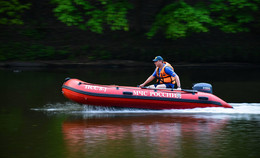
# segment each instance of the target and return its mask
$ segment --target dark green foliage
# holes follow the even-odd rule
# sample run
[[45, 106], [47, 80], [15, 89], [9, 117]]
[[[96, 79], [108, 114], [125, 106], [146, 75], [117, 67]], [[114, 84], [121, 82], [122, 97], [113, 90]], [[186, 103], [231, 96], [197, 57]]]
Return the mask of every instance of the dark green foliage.
[[83, 0], [52, 0], [57, 6], [53, 11], [59, 20], [63, 22], [69, 26], [77, 26], [81, 29], [85, 30], [88, 29], [92, 31], [92, 32], [101, 33], [103, 32], [105, 25], [109, 25], [111, 30], [122, 30], [127, 31], [129, 30], [128, 21], [126, 15], [128, 11], [133, 6], [126, 0], [121, 1], [109, 0], [98, 0], [94, 2]]
[[[22, 3], [18, 0], [0, 0], [0, 25], [1, 29], [0, 36], [0, 60], [41, 60], [64, 59], [85, 61], [90, 60], [120, 60], [124, 59], [131, 60], [148, 61], [156, 55], [160, 55], [171, 58], [177, 61], [192, 62], [220, 62], [224, 61], [253, 62], [257, 63], [260, 59], [259, 52], [260, 8], [260, 0], [220, 0], [198, 1], [179, 0], [171, 1], [163, 0], [159, 1], [119, 0], [65, 0], [33, 1], [27, 0]], [[24, 27], [16, 25], [25, 23]]]
[[149, 32], [147, 34], [149, 38], [153, 37], [159, 30], [163, 31], [165, 34], [166, 38], [177, 39], [177, 38], [186, 37], [188, 33], [195, 32], [207, 32], [209, 31], [205, 24], [211, 23], [212, 19], [209, 16], [210, 12], [207, 10], [198, 6], [199, 7], [193, 7], [182, 1], [179, 2], [175, 2], [164, 7], [156, 17], [155, 21]]
[[149, 38], [153, 37], [158, 31], [163, 31], [167, 39], [168, 38], [175, 39], [185, 37], [191, 33], [205, 32], [209, 31], [210, 27], [216, 27], [224, 32], [228, 33], [247, 32], [251, 29], [247, 26], [256, 19], [259, 12], [260, 0], [211, 0], [210, 3], [211, 4], [199, 3], [193, 6], [189, 5], [182, 0], [173, 2], [173, 3], [165, 6], [156, 17], [155, 21], [150, 30], [147, 34]]
[[209, 6], [212, 16], [212, 26], [214, 26], [218, 27], [223, 31], [228, 33], [247, 32], [251, 29], [245, 25], [254, 21], [256, 17], [255, 13], [259, 12], [260, 1], [258, 0], [210, 0], [213, 2]]
[[22, 30], [18, 33], [20, 34], [33, 39], [35, 40], [39, 40], [43, 39], [45, 35], [44, 32], [33, 28], [26, 28]]
[[41, 45], [39, 44], [32, 44], [25, 42], [9, 42], [11, 43], [4, 44], [0, 44], [0, 61], [11, 60], [18, 60], [16, 59], [23, 60], [44, 60], [61, 59], [67, 57], [69, 53], [65, 50], [56, 50], [54, 47]]
[[25, 10], [30, 8], [31, 4], [30, 3], [24, 4], [22, 4], [18, 1], [20, 0], [1, 0], [0, 3], [0, 24], [9, 25], [20, 25], [24, 23], [21, 17], [21, 15], [24, 11]]
[[[183, 38], [193, 33], [209, 32], [211, 27], [216, 27], [227, 33], [247, 32], [251, 29], [247, 25], [254, 21], [259, 11], [259, 7], [260, 3], [259, 0], [217, 0], [203, 1], [191, 5], [183, 0], [178, 0], [164, 6], [156, 16], [153, 24], [147, 34], [148, 38], [151, 38], [158, 32], [164, 33], [166, 38], [173, 39]], [[103, 33], [105, 27], [109, 26], [111, 30], [120, 30], [129, 31], [129, 26], [127, 16], [128, 11], [133, 8], [130, 1], [125, 0], [121, 1], [117, 0], [98, 0], [94, 2], [86, 0], [51, 0], [58, 6], [53, 10], [58, 19], [69, 26], [77, 26], [82, 29], [87, 29], [97, 33]]]

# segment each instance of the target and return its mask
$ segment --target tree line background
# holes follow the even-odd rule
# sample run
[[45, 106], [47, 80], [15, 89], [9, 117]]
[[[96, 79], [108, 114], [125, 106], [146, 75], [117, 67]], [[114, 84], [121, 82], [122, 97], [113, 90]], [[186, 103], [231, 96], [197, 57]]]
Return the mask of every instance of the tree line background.
[[178, 62], [245, 62], [258, 63], [260, 59], [260, 0], [210, 0], [206, 1], [200, 0], [36, 0], [0, 0], [0, 61], [27, 60], [62, 60], [83, 61], [106, 60], [126, 60], [149, 61], [157, 55], [161, 55], [168, 60]]

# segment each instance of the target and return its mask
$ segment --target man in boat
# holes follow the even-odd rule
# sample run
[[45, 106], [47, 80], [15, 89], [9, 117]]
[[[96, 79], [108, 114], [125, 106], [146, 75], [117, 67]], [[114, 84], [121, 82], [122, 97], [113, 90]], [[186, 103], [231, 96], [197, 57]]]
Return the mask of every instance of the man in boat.
[[156, 56], [154, 60], [153, 60], [156, 67], [154, 72], [153, 73], [150, 77], [148, 77], [146, 81], [139, 86], [142, 87], [143, 87], [154, 79], [157, 78], [157, 83], [153, 85], [147, 86], [150, 88], [174, 88], [174, 85], [177, 84], [177, 89], [181, 89], [181, 86], [179, 76], [175, 73], [173, 68], [169, 63], [165, 62], [161, 56]]

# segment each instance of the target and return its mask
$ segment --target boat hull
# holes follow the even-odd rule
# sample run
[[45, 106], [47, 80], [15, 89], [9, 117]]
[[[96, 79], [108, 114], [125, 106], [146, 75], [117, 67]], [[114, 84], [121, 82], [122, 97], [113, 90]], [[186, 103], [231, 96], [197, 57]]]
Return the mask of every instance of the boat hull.
[[143, 89], [136, 87], [129, 87], [110, 85], [98, 85], [89, 83], [76, 79], [70, 79], [64, 83], [62, 87], [62, 91], [63, 95], [69, 99], [78, 103], [90, 105], [112, 107], [122, 107], [133, 108], [152, 109], [156, 110], [169, 109], [188, 109], [195, 108], [216, 107], [233, 108], [229, 104], [212, 94], [194, 91], [168, 90]]

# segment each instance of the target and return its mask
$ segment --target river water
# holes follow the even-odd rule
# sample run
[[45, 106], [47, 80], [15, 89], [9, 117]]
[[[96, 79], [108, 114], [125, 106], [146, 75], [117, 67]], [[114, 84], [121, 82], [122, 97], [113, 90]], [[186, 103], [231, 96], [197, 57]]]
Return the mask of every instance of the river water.
[[113, 67], [115, 68], [77, 68], [71, 69], [59, 68], [53, 69], [27, 68], [16, 68], [0, 69], [0, 85], [1, 89], [0, 118], [1, 129], [0, 133], [1, 145], [0, 158], [17, 157], [21, 158], [36, 157], [63, 157], [73, 158], [92, 157], [103, 158], [127, 157], [131, 158], [186, 157], [200, 158], [205, 157], [227, 157], [232, 158], [259, 157], [260, 153], [260, 79], [259, 68], [249, 67], [175, 67], [176, 71], [181, 78], [182, 88], [190, 89], [193, 83], [204, 82], [212, 83], [213, 93], [232, 105], [234, 109], [212, 108], [181, 110], [159, 110], [161, 111], [96, 107], [74, 103], [63, 97], [61, 93], [61, 86], [66, 77], [77, 78], [87, 82], [103, 84], [113, 84], [129, 86], [135, 86], [143, 82], [153, 71], [154, 67], [138, 69]]

